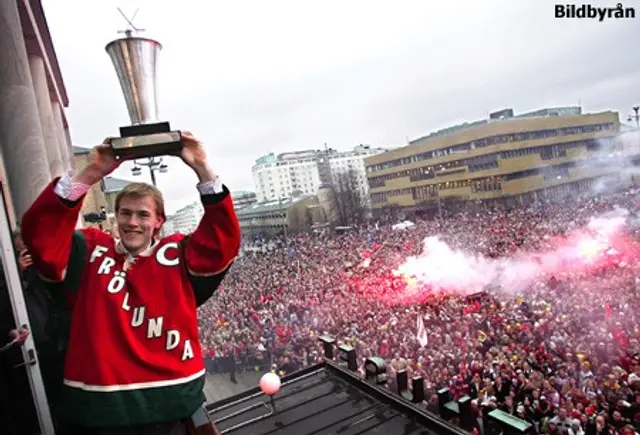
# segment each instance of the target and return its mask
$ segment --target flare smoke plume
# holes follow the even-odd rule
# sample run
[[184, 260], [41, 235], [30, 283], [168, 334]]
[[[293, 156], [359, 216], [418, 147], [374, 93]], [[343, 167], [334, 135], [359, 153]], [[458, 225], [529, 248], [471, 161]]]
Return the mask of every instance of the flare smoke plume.
[[472, 294], [490, 288], [500, 291], [512, 293], [524, 291], [537, 280], [565, 273], [581, 273], [594, 268], [621, 265], [632, 255], [625, 242], [626, 229], [630, 219], [630, 212], [619, 208], [598, 218], [593, 218], [585, 228], [570, 233], [567, 237], [554, 241], [554, 249], [548, 251], [535, 253], [522, 253], [512, 258], [496, 259], [455, 250], [436, 237], [427, 237], [423, 243], [423, 252], [419, 256], [409, 257], [394, 273], [429, 289], [468, 294]]

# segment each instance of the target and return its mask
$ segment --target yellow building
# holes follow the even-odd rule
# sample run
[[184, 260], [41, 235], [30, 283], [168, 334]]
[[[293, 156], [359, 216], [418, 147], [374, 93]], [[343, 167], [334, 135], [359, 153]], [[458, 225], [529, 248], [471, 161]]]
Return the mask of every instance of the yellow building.
[[[592, 188], [594, 183], [619, 182], [619, 159], [600, 160], [594, 165], [596, 157], [619, 155], [615, 150], [621, 148], [617, 139], [620, 129], [618, 112], [583, 114], [578, 106], [552, 109], [544, 109], [517, 116], [509, 109], [490, 115], [490, 119], [445, 129], [416, 140], [406, 146], [367, 158], [365, 163], [374, 213], [379, 215], [385, 210], [417, 211], [440, 208], [465, 208], [482, 205], [497, 206], [523, 204], [542, 198], [559, 198], [579, 194]], [[640, 154], [635, 148], [624, 153]]]

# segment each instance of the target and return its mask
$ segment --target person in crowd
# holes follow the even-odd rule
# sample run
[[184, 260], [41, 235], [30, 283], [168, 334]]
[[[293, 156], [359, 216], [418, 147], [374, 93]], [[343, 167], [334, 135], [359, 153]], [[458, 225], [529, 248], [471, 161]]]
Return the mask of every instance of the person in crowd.
[[61, 284], [63, 293], [72, 313], [71, 324], [58, 417], [67, 426], [66, 433], [87, 435], [134, 434], [164, 435], [188, 433], [191, 415], [198, 412], [205, 399], [203, 392], [205, 369], [198, 335], [197, 308], [208, 300], [220, 284], [239, 252], [240, 238], [239, 225], [228, 190], [208, 163], [204, 145], [189, 133], [183, 133], [183, 147], [179, 156], [195, 173], [199, 181], [198, 188], [205, 211], [197, 230], [188, 237], [178, 234], [160, 239], [159, 233], [166, 218], [162, 194], [156, 187], [141, 183], [132, 183], [119, 192], [114, 204], [119, 235], [118, 240], [98, 229], [75, 229], [84, 196], [89, 189], [118, 167], [122, 160], [116, 158], [108, 140], [92, 149], [87, 166], [75, 175], [68, 174], [53, 181], [40, 195], [22, 218], [22, 237], [35, 268], [44, 280]]

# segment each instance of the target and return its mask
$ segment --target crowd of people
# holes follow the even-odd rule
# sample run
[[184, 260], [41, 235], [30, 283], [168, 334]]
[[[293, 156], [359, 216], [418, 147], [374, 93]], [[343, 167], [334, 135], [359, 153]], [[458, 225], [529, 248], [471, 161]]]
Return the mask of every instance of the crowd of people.
[[[553, 276], [541, 276], [531, 287], [517, 293], [506, 289], [472, 294], [428, 292], [417, 302], [394, 296], [406, 282], [391, 272], [409, 255], [419, 254], [424, 237], [437, 235], [452, 247], [493, 257], [508, 256], [519, 250], [540, 252], [551, 248], [553, 237], [586, 224], [590, 218], [618, 207], [636, 209], [636, 192], [628, 191], [618, 195], [518, 209], [487, 211], [475, 214], [459, 214], [442, 219], [415, 220], [416, 226], [403, 231], [392, 231], [392, 222], [357, 226], [342, 234], [299, 234], [246, 255], [235, 264], [217, 295], [200, 310], [201, 339], [213, 370], [226, 369], [220, 362], [231, 360], [241, 369], [262, 370], [275, 366], [282, 375], [320, 361], [323, 352], [317, 337], [326, 333], [355, 348], [361, 364], [367, 357], [380, 356], [386, 359], [391, 374], [400, 369], [425, 377], [426, 407], [437, 413], [437, 388], [448, 387], [456, 398], [469, 394], [475, 411], [499, 408], [532, 423], [539, 433], [634, 433], [640, 422], [640, 294], [638, 290], [639, 263], [629, 262], [586, 273], [568, 270]], [[416, 339], [416, 317], [423, 317], [428, 342], [422, 344]]]

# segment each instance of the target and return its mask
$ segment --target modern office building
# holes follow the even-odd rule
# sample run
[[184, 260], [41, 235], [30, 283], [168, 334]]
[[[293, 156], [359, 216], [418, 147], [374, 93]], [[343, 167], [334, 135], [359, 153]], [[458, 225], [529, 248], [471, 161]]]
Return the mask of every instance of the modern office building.
[[332, 149], [291, 152], [278, 155], [271, 153], [257, 159], [252, 169], [255, 188], [258, 202], [270, 201], [290, 197], [295, 192], [307, 195], [315, 195], [323, 184], [341, 185], [348, 179], [350, 188], [362, 193], [364, 198], [368, 197], [368, 187], [364, 163], [366, 157], [380, 153], [386, 150], [363, 145], [359, 145], [352, 150], [345, 152], [340, 152]]
[[451, 127], [412, 141], [409, 145], [367, 158], [365, 162], [374, 214], [381, 214], [385, 210], [417, 211], [447, 207], [457, 208], [482, 205], [497, 206], [523, 204], [543, 198], [561, 198], [586, 192], [596, 183], [620, 181], [619, 160], [626, 157], [614, 152], [619, 145], [617, 138], [620, 128], [618, 112], [583, 114], [580, 107], [563, 107], [536, 111], [515, 116], [510, 108], [490, 115], [489, 119]]

